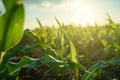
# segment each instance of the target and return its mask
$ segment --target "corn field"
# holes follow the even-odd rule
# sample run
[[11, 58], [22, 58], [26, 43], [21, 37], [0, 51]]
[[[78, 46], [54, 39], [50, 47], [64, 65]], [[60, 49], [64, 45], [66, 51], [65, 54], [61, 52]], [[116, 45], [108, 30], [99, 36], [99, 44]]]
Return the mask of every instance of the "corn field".
[[96, 24], [93, 26], [89, 26], [83, 27], [79, 25], [69, 24], [71, 25], [65, 25], [60, 22], [56, 17], [55, 20], [58, 25], [59, 26], [48, 26], [50, 27], [43, 26], [39, 19], [36, 19], [40, 27], [33, 30], [27, 29], [23, 30], [24, 18], [25, 17], [24, 8], [23, 4], [17, 4], [17, 0], [10, 0], [11, 5], [7, 3], [7, 0], [3, 0], [4, 5], [6, 9], [6, 13], [3, 14], [1, 10], [0, 15], [0, 79], [3, 80], [120, 80], [120, 26], [119, 24], [115, 24], [114, 22], [109, 15], [107, 15], [108, 19], [108, 24], [104, 25], [105, 26], [100, 26]]

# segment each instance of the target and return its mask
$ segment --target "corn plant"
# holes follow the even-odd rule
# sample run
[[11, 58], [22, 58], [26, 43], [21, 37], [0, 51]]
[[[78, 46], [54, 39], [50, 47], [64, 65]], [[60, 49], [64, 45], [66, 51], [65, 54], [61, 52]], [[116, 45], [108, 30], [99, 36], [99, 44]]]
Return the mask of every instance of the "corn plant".
[[98, 61], [95, 65], [91, 66], [91, 67], [88, 72], [87, 70], [86, 72], [82, 79], [80, 80], [92, 80], [90, 79], [94, 80], [95, 78], [100, 76], [101, 72], [102, 69], [110, 65], [116, 65], [120, 66], [120, 59], [114, 58], [113, 59], [106, 61]]
[[6, 12], [0, 15], [0, 76], [1, 80], [6, 80], [5, 77], [6, 79], [6, 75], [10, 72], [7, 72], [5, 65], [7, 65], [7, 63], [4, 63], [3, 60], [4, 56], [10, 57], [8, 56], [10, 55], [6, 55], [6, 51], [11, 48], [15, 46], [20, 40], [22, 37], [23, 32], [24, 16], [24, 12], [23, 1], [15, 0], [10, 0], [9, 2], [6, 0], [2, 0], [3, 3], [5, 7]]
[[[73, 44], [68, 36], [64, 30], [62, 30], [62, 31], [67, 38], [69, 42], [70, 48], [70, 53], [69, 57], [70, 55], [70, 60], [73, 62], [77, 63], [78, 62], [77, 59], [77, 55], [76, 50]], [[78, 73], [79, 75], [79, 71], [76, 67], [76, 66], [73, 67], [74, 75], [75, 79], [74, 77], [73, 80], [79, 80]], [[57, 22], [61, 29], [62, 29], [62, 26], [58, 20], [56, 19]]]
[[115, 52], [113, 53], [117, 56], [116, 57], [111, 59], [107, 61], [100, 61], [100, 60], [94, 65], [90, 67], [89, 71], [86, 71], [86, 72], [83, 77], [82, 80], [92, 80], [90, 79], [94, 80], [96, 77], [100, 77], [102, 69], [110, 65], [115, 65], [120, 66], [120, 58], [119, 56], [120, 52], [119, 51], [120, 47], [119, 49], [120, 46], [118, 42], [117, 43], [117, 38], [118, 40], [120, 35], [119, 30], [117, 26], [112, 20], [108, 14], [109, 25], [108, 28], [110, 30], [107, 31], [106, 29], [107, 36], [106, 34], [107, 38], [108, 39], [105, 38], [108, 43], [107, 42], [105, 47], [107, 48], [107, 51], [109, 51], [109, 49], [115, 50], [114, 49], [117, 51], [112, 51], [108, 54]]
[[[58, 34], [54, 36], [55, 37], [51, 39], [54, 39], [50, 41], [52, 42], [48, 43], [46, 41], [42, 41], [44, 40], [40, 38], [43, 38], [37, 34], [36, 34], [30, 30], [28, 29], [27, 28], [26, 32], [31, 34], [36, 40], [38, 43], [37, 45], [44, 49], [45, 53], [44, 55], [46, 55], [46, 53], [52, 56], [53, 56], [57, 59], [64, 62], [63, 67], [57, 67], [58, 68], [56, 69], [55, 69], [56, 67], [53, 67], [56, 71], [57, 73], [58, 71], [57, 75], [58, 74], [61, 74], [61, 79], [59, 80], [63, 80], [64, 79], [64, 75], [65, 71], [70, 69], [73, 74], [73, 78], [71, 79], [75, 80], [79, 80], [79, 70], [83, 70], [84, 72], [85, 68], [82, 64], [78, 63], [77, 59], [77, 55], [76, 50], [72, 42], [67, 34], [64, 30], [62, 26], [58, 20], [56, 19], [57, 22], [59, 26]], [[68, 43], [70, 51], [69, 50], [69, 54], [65, 49], [66, 49], [66, 46], [64, 46]], [[40, 29], [43, 29], [44, 28], [44, 31], [45, 29], [40, 22], [41, 21], [37, 20], [40, 26], [41, 26]], [[49, 50], [49, 52], [46, 52], [46, 50]], [[49, 32], [46, 31], [48, 34]], [[49, 36], [46, 37], [49, 38]], [[59, 70], [61, 72], [59, 73]], [[44, 38], [46, 38], [45, 36]], [[55, 53], [55, 56], [54, 55]]]
[[1, 54], [0, 59], [0, 64], [2, 61], [3, 53], [1, 53], [7, 50], [17, 44], [20, 40], [22, 36], [23, 32], [24, 15], [24, 11], [23, 4], [21, 4], [21, 1], [17, 0], [11, 0], [9, 4], [7, 1], [8, 0], [3, 0], [3, 3], [5, 7], [6, 11], [6, 13], [2, 14], [0, 17], [0, 56]]

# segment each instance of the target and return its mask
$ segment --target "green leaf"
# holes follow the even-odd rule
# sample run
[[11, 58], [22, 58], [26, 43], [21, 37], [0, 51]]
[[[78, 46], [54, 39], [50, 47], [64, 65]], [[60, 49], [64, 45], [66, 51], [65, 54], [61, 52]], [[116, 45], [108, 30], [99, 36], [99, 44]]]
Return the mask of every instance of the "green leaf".
[[36, 67], [36, 63], [37, 59], [34, 59], [26, 56], [24, 57], [23, 57], [19, 63], [15, 63], [11, 62], [6, 65], [6, 66], [8, 70], [9, 75], [14, 75], [19, 72], [21, 68], [26, 67], [32, 67], [30, 68], [34, 67], [32, 68]]
[[43, 26], [38, 18], [36, 19], [41, 29], [43, 29]]
[[71, 53], [70, 52], [71, 59], [72, 61], [77, 62], [77, 57], [76, 59], [77, 55], [75, 47], [71, 41], [69, 40], [70, 47]]
[[58, 24], [61, 29], [62, 27], [62, 25], [61, 24], [55, 16], [55, 19]]
[[85, 71], [86, 69], [82, 64], [75, 62], [72, 61], [68, 62], [68, 64], [69, 66], [67, 67], [70, 67], [72, 69], [76, 68], [77, 69]]
[[101, 69], [110, 65], [110, 64], [119, 65], [120, 65], [120, 59], [114, 58], [108, 61], [99, 61], [89, 69], [90, 70], [86, 72], [81, 80], [88, 80], [88, 79], [97, 77], [97, 71], [101, 70]]
[[22, 36], [23, 32], [24, 16], [24, 9], [23, 4], [20, 4], [20, 1], [16, 0], [9, 0], [9, 3], [8, 0], [3, 0], [3, 3], [6, 9], [6, 13], [0, 16], [0, 51], [4, 51], [10, 48], [11, 47], [12, 47], [17, 44], [20, 40]]
[[4, 57], [3, 58], [2, 65], [6, 64], [7, 62], [7, 60], [8, 62], [11, 57], [12, 59], [12, 57], [20, 52], [22, 54], [27, 54], [29, 51], [30, 50], [33, 48], [37, 47], [37, 45], [34, 45], [30, 46], [21, 46], [15, 47], [12, 49], [11, 49], [5, 53]]
[[93, 76], [97, 77], [95, 75], [96, 72], [101, 66], [102, 65], [105, 63], [101, 61], [99, 61], [94, 65], [93, 65], [87, 73], [83, 76], [82, 80], [88, 80], [89, 77]]
[[[77, 62], [75, 63], [79, 62], [77, 60], [77, 55], [76, 50], [74, 45], [67, 34], [64, 30], [62, 25], [61, 24], [57, 19], [58, 18], [55, 18], [57, 23], [58, 23], [59, 27], [60, 27], [61, 31], [65, 36], [67, 39], [69, 43], [70, 48], [70, 52], [69, 57], [70, 55], [70, 60], [73, 62]], [[78, 66], [74, 66], [73, 69], [75, 78], [72, 79], [80, 80], [79, 79], [79, 74], [78, 76], [79, 72], [79, 71], [76, 67]]]
[[41, 63], [49, 67], [50, 68], [60, 67], [60, 66], [64, 64], [64, 62], [56, 59], [53, 57], [49, 55], [44, 56], [46, 57], [41, 58]]
[[107, 14], [109, 23], [111, 26], [111, 28], [115, 29], [116, 27], [116, 25], [111, 18], [109, 14]]
[[74, 45], [67, 34], [62, 27], [61, 23], [56, 19], [58, 18], [55, 18], [57, 23], [58, 23], [59, 26], [62, 32], [63, 32], [67, 39], [69, 43], [70, 49], [70, 57], [71, 61], [77, 62], [77, 57], [76, 59], [77, 55], [76, 50]]
[[32, 58], [26, 56], [21, 59], [19, 63], [15, 63], [11, 62], [7, 63], [6, 67], [8, 71], [9, 75], [14, 76], [12, 75], [17, 76], [21, 68], [27, 67], [32, 68], [36, 68], [42, 65], [46, 65], [47, 67], [52, 68], [56, 67], [56, 68], [61, 66], [62, 64], [63, 66], [63, 62], [56, 59], [49, 55], [46, 55], [41, 58], [36, 59]]

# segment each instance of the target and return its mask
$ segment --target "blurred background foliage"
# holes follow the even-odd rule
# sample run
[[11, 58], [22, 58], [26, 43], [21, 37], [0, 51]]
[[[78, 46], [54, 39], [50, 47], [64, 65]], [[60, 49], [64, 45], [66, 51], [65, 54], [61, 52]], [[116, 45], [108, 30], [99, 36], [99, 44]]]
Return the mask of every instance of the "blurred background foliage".
[[[71, 40], [75, 46], [77, 53], [77, 57], [80, 63], [83, 63], [85, 66], [89, 68], [90, 66], [94, 64], [99, 60], [108, 60], [114, 57], [115, 57], [116, 54], [119, 53], [119, 47], [118, 47], [120, 43], [119, 38], [120, 40], [119, 34], [120, 36], [119, 32], [120, 32], [118, 28], [120, 27], [120, 25], [116, 25], [114, 28], [110, 25], [109, 24], [104, 26], [99, 26], [96, 24], [93, 26], [82, 27], [79, 25], [69, 24], [71, 25], [63, 25], [63, 27], [66, 32], [69, 36]], [[66, 39], [64, 38], [61, 39], [63, 40], [60, 40], [62, 35], [60, 32], [60, 29], [55, 27], [42, 27], [32, 30], [35, 34], [37, 34], [41, 41], [41, 43], [45, 43], [46, 44], [52, 48], [54, 49], [61, 50], [61, 52], [65, 53], [69, 53], [69, 46], [66, 44], [68, 43]], [[34, 37], [30, 34], [28, 33], [24, 33], [24, 36], [22, 40], [19, 45], [20, 46], [27, 45], [25, 46], [37, 44], [37, 42]], [[34, 57], [38, 57], [43, 55], [46, 54], [46, 50], [43, 48], [37, 48], [37, 47], [35, 48], [30, 50], [28, 56]], [[50, 54], [54, 54], [52, 52], [48, 51]], [[115, 28], [116, 30], [116, 31], [114, 30]], [[64, 44], [64, 45], [62, 44], [63, 42]], [[61, 48], [64, 47], [64, 49]]]

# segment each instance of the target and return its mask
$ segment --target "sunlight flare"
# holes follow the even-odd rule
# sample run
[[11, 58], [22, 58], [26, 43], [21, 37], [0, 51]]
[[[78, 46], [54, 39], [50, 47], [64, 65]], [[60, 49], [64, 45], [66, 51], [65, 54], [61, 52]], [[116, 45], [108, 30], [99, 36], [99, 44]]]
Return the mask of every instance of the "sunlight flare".
[[78, 3], [80, 4], [76, 5], [76, 9], [74, 10], [75, 14], [74, 15], [73, 23], [83, 25], [81, 26], [86, 26], [87, 24], [92, 25], [94, 25], [95, 19], [94, 15], [94, 11], [93, 11], [92, 7], [87, 4], [87, 5], [84, 3]]

